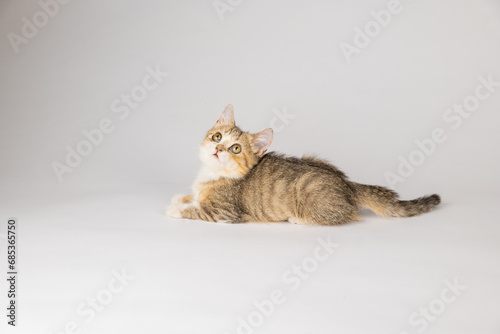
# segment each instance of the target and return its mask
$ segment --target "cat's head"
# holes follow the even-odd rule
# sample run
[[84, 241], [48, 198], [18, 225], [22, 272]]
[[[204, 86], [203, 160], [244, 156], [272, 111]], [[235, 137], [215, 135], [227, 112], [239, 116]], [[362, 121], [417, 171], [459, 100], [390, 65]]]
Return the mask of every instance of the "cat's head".
[[201, 145], [200, 152], [200, 158], [204, 165], [222, 177], [237, 178], [244, 176], [253, 167], [258, 163], [260, 159], [265, 153], [271, 144], [273, 136], [273, 131], [269, 128], [254, 134], [243, 131], [235, 125], [234, 117], [234, 113], [232, 105], [228, 105], [223, 112], [213, 128], [208, 131]]

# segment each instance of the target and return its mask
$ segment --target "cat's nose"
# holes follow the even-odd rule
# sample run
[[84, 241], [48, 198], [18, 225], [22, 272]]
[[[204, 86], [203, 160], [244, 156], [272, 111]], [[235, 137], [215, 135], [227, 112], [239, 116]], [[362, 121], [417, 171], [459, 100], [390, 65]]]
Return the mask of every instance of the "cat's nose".
[[217, 152], [220, 152], [224, 151], [225, 148], [224, 147], [222, 144], [218, 144], [216, 147]]

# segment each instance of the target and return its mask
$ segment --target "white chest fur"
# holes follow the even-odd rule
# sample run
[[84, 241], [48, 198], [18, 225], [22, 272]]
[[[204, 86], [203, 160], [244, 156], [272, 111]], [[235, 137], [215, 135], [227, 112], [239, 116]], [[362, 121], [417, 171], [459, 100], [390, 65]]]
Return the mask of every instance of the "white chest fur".
[[206, 183], [219, 179], [222, 176], [218, 172], [205, 166], [203, 166], [200, 170], [197, 176], [193, 185], [192, 186], [192, 190], [194, 197], [195, 202], [199, 203], [200, 199], [200, 194], [204, 187]]

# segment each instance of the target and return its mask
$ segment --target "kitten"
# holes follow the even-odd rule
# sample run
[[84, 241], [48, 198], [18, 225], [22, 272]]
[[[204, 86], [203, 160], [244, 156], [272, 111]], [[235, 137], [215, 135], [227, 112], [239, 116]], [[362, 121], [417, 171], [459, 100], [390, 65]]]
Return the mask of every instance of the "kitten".
[[235, 125], [233, 107], [228, 105], [212, 129], [207, 132], [199, 153], [203, 165], [193, 186], [193, 195], [176, 195], [167, 210], [167, 215], [174, 218], [198, 219], [215, 222], [222, 221], [233, 223], [256, 222], [290, 222], [300, 224], [333, 225], [359, 220], [358, 211], [360, 207], [367, 207], [380, 216], [409, 217], [428, 212], [441, 202], [437, 194], [407, 201], [401, 201], [395, 192], [384, 187], [359, 184], [348, 180], [344, 173], [326, 161], [313, 157], [294, 158], [271, 152], [265, 154], [271, 144], [273, 133], [272, 129], [266, 129], [254, 134], [243, 131]]

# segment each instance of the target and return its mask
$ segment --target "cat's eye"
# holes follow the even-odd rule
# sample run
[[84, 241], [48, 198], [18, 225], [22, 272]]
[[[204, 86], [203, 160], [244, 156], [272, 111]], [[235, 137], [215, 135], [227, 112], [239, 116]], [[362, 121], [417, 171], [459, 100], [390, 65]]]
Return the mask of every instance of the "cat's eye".
[[241, 151], [241, 146], [238, 144], [234, 144], [236, 145], [231, 146], [229, 150], [233, 153], [235, 154], [239, 154]]
[[216, 142], [220, 142], [222, 138], [222, 135], [219, 133], [217, 133], [212, 136], [212, 140]]

